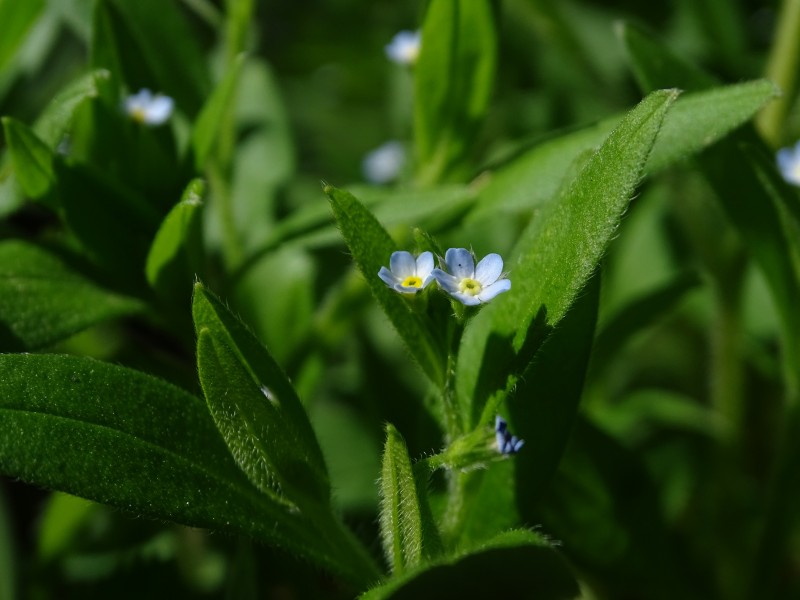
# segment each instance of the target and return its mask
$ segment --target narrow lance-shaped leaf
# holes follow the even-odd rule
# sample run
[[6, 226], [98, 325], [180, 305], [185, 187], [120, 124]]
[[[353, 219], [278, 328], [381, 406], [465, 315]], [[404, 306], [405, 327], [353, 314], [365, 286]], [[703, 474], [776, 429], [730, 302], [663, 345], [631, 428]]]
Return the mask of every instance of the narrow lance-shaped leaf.
[[347, 245], [373, 294], [422, 369], [434, 383], [440, 384], [443, 380], [444, 359], [446, 355], [441, 342], [436, 340], [430, 330], [419, 316], [411, 310], [408, 300], [385, 285], [378, 276], [381, 267], [387, 265], [392, 253], [398, 249], [390, 236], [368, 209], [349, 193], [326, 185], [325, 192], [329, 197], [335, 218]]
[[423, 551], [423, 533], [422, 512], [413, 470], [405, 442], [397, 430], [390, 423], [386, 428], [386, 441], [384, 449], [380, 487], [381, 503], [380, 519], [381, 535], [385, 553], [392, 570], [396, 574], [420, 564]]
[[236, 467], [202, 401], [171, 384], [132, 370], [86, 358], [51, 355], [9, 355], [0, 355], [0, 472], [35, 485], [59, 490], [124, 509], [138, 515], [246, 534], [304, 555], [330, 568], [342, 569], [335, 555], [319, 543], [317, 532], [294, 513], [260, 495]]
[[193, 314], [198, 340], [198, 368], [202, 387], [211, 413], [237, 464], [260, 490], [274, 498], [304, 506], [311, 505], [327, 506], [330, 499], [330, 485], [322, 454], [306, 413], [291, 384], [265, 348], [214, 296], [199, 283], [194, 286]]
[[534, 598], [538, 600], [571, 600], [579, 595], [578, 585], [565, 559], [538, 534], [525, 530], [512, 530], [500, 534], [484, 544], [435, 561], [394, 577], [361, 596], [361, 600], [392, 600], [423, 598]]
[[195, 167], [198, 171], [202, 170], [211, 154], [222, 129], [226, 124], [230, 125], [230, 116], [245, 57], [240, 55], [204, 105], [195, 123], [192, 135], [192, 147], [194, 154]]
[[105, 290], [63, 258], [35, 245], [14, 239], [0, 243], [0, 349], [7, 351], [33, 350], [48, 346], [93, 325], [118, 317], [134, 314], [145, 308], [139, 300]]
[[[576, 158], [584, 152], [597, 149], [622, 119], [618, 116], [610, 118], [590, 127], [549, 139], [533, 147], [507, 164], [497, 168], [480, 193], [475, 208], [468, 216], [469, 222], [479, 222], [500, 212], [527, 212], [555, 199]], [[777, 90], [773, 84], [764, 79], [695, 92], [685, 93], [677, 100], [664, 118], [662, 129], [656, 140], [645, 171], [651, 175], [678, 161], [689, 158], [722, 138], [751, 119], [764, 105], [775, 97]]]
[[472, 150], [471, 146], [487, 110], [492, 91], [497, 56], [495, 24], [491, 4], [488, 0], [471, 0], [467, 3], [456, 0], [432, 0], [429, 4], [422, 30], [422, 39], [419, 59], [415, 71], [415, 137], [418, 166], [418, 179], [427, 185], [441, 180], [462, 178], [468, 172], [466, 162]]
[[10, 117], [3, 117], [2, 121], [5, 135], [17, 179], [26, 195], [33, 199], [43, 198], [50, 190], [54, 182], [53, 163], [53, 156], [50, 149], [32, 130], [22, 123]]
[[461, 402], [466, 403], [465, 411], [475, 420], [484, 406], [473, 402], [475, 398], [483, 402], [498, 394], [492, 401], [496, 403], [530, 361], [546, 333], [546, 327], [555, 326], [562, 318], [578, 293], [594, 270], [607, 246], [635, 189], [665, 115], [678, 94], [674, 91], [660, 91], [650, 95], [631, 111], [597, 151], [585, 163], [576, 178], [567, 184], [557, 200], [531, 222], [518, 243], [508, 264], [515, 286], [504, 303], [489, 305], [475, 317], [465, 332], [459, 356], [457, 384]]
[[200, 263], [201, 240], [201, 220], [205, 183], [198, 178], [188, 184], [180, 201], [167, 215], [157, 233], [149, 252], [146, 263], [146, 274], [149, 284], [161, 293], [178, 295], [185, 285], [187, 290], [195, 274], [195, 270]]
[[32, 0], [24, 2], [16, 2], [8, 0], [0, 2], [0, 21], [3, 25], [3, 34], [0, 38], [0, 71], [4, 71], [10, 60], [14, 58], [15, 53], [36, 21], [45, 4], [45, 0]]

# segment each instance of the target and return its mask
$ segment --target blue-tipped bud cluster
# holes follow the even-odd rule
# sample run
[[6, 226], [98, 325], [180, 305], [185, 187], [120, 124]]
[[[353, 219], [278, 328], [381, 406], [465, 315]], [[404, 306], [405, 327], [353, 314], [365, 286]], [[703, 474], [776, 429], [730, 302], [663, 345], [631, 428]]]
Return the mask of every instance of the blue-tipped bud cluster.
[[511, 434], [507, 427], [507, 422], [501, 416], [497, 415], [495, 423], [495, 430], [497, 447], [499, 452], [506, 455], [510, 455], [518, 453], [525, 443], [524, 441]]

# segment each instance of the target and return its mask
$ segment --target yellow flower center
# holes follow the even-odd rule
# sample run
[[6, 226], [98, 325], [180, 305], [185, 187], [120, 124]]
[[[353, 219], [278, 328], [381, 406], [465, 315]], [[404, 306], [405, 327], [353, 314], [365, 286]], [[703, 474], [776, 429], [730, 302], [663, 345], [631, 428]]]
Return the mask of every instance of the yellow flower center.
[[472, 296], [474, 296], [481, 292], [482, 286], [479, 281], [469, 278], [464, 278], [459, 284], [459, 288], [460, 292]]
[[133, 120], [138, 123], [145, 123], [146, 119], [146, 111], [142, 108], [136, 108], [131, 111], [130, 115]]
[[417, 276], [412, 275], [407, 277], [403, 280], [401, 285], [405, 287], [421, 288], [423, 283], [421, 278]]

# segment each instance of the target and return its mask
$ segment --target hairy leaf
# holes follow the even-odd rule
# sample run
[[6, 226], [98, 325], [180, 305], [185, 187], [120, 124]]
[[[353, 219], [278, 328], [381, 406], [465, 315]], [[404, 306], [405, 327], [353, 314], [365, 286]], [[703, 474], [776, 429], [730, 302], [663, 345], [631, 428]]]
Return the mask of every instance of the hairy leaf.
[[651, 94], [630, 112], [599, 149], [585, 163], [575, 179], [566, 185], [558, 199], [533, 219], [506, 264], [513, 284], [512, 291], [500, 297], [476, 316], [465, 332], [460, 351], [457, 380], [460, 400], [468, 405], [465, 409], [474, 421], [483, 408], [472, 401], [485, 402], [496, 393], [495, 402], [530, 362], [548, 327], [553, 327], [560, 321], [594, 270], [614, 233], [638, 182], [665, 114], [677, 96], [676, 91], [662, 91]]
[[539, 600], [569, 600], [578, 596], [579, 592], [578, 586], [565, 560], [540, 536], [529, 531], [517, 530], [503, 533], [481, 546], [423, 566], [391, 579], [361, 596], [361, 600], [373, 600], [425, 598], [487, 598], [498, 597], [521, 598], [535, 598]]
[[201, 383], [210, 411], [237, 464], [261, 491], [278, 500], [286, 499], [289, 503], [327, 505], [330, 500], [330, 487], [327, 472], [319, 446], [304, 409], [286, 376], [258, 340], [214, 296], [199, 283], [194, 286], [193, 313], [198, 340], [198, 367]]
[[6, 351], [33, 350], [48, 346], [95, 324], [111, 319], [136, 313], [145, 308], [139, 300], [114, 293], [103, 288], [71, 265], [68, 261], [44, 249], [23, 241], [9, 240], [0, 243], [0, 347]]
[[471, 0], [467, 3], [456, 0], [434, 0], [429, 3], [422, 31], [421, 51], [415, 73], [415, 137], [419, 180], [427, 184], [448, 179], [457, 179], [464, 174], [465, 161], [472, 150], [471, 146], [487, 110], [492, 91], [497, 57], [495, 24], [491, 4], [488, 0]]

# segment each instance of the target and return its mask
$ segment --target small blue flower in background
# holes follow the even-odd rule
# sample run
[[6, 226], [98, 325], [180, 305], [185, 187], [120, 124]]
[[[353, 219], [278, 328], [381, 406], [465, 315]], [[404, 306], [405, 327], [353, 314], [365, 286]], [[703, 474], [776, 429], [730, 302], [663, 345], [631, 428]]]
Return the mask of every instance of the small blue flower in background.
[[161, 94], [154, 94], [148, 89], [144, 88], [137, 93], [126, 98], [124, 102], [124, 108], [126, 113], [135, 121], [146, 125], [157, 126], [166, 122], [170, 117], [174, 108], [174, 102], [172, 98]]
[[777, 162], [783, 178], [788, 182], [794, 185], [800, 186], [800, 140], [794, 146], [780, 149], [777, 154]]
[[401, 65], [411, 65], [415, 64], [419, 55], [421, 43], [421, 31], [412, 31], [404, 30], [397, 33], [389, 44], [385, 46], [385, 51], [387, 56], [391, 61]]
[[400, 293], [414, 294], [428, 285], [433, 279], [432, 272], [434, 264], [432, 252], [423, 252], [415, 260], [411, 253], [404, 251], [393, 252], [390, 258], [390, 270], [382, 266], [378, 274], [387, 286]]
[[449, 248], [445, 256], [445, 262], [450, 274], [438, 268], [433, 270], [433, 276], [444, 290], [465, 305], [475, 305], [488, 302], [500, 293], [507, 291], [511, 288], [511, 282], [503, 276], [503, 259], [497, 254], [489, 254], [485, 257], [475, 266], [474, 258], [471, 252], [463, 248]]
[[371, 183], [380, 184], [388, 183], [396, 179], [399, 175], [405, 163], [406, 154], [404, 146], [399, 141], [393, 140], [380, 146], [366, 155], [362, 163], [362, 171], [365, 179]]
[[523, 446], [525, 442], [510, 433], [507, 428], [507, 422], [501, 416], [497, 415], [495, 423], [495, 430], [497, 447], [499, 452], [506, 455], [510, 455], [518, 453]]

